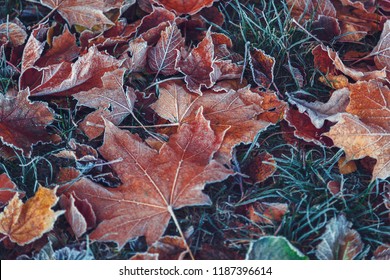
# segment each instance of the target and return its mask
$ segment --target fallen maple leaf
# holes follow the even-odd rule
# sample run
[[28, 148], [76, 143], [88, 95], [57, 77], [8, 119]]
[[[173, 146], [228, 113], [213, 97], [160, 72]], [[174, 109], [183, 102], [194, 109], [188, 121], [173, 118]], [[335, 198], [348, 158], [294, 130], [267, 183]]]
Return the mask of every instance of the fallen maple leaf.
[[110, 113], [105, 116], [110, 121], [117, 125], [127, 116], [132, 113], [134, 104], [136, 97], [133, 89], [128, 87], [126, 93], [123, 88], [124, 82], [123, 82], [125, 70], [123, 67], [110, 72], [107, 72], [102, 76], [101, 80], [103, 84], [102, 87], [95, 87], [87, 91], [84, 91], [74, 94], [73, 97], [78, 100], [78, 106], [85, 106], [97, 109], [101, 108], [106, 109], [110, 108]]
[[18, 194], [15, 195], [4, 210], [0, 215], [0, 232], [9, 238], [11, 241], [16, 243], [21, 246], [32, 242], [41, 237], [45, 233], [52, 229], [57, 218], [59, 216], [65, 212], [63, 211], [54, 211], [50, 209], [57, 203], [58, 199], [56, 195], [56, 189], [51, 190], [40, 186], [34, 196], [28, 200], [24, 205], [18, 197]]
[[[113, 71], [119, 67], [121, 62], [109, 55], [105, 54], [99, 52], [96, 47], [91, 47], [86, 54], [79, 57], [76, 62], [72, 63], [68, 61], [64, 61], [57, 64], [46, 65], [45, 67], [41, 67], [33, 65], [27, 68], [23, 63], [23, 70], [19, 80], [19, 88], [23, 89], [30, 87], [31, 94], [35, 96], [47, 95], [52, 94], [68, 96], [81, 91], [86, 91], [96, 87], [102, 87], [102, 77], [107, 72]], [[26, 46], [23, 56], [23, 60], [26, 61], [25, 57], [32, 56], [36, 59], [41, 51], [42, 45], [35, 43], [36, 47], [36, 54], [31, 54], [31, 48]]]
[[91, 239], [103, 241], [114, 241], [118, 243], [120, 248], [131, 238], [144, 235], [149, 245], [157, 240], [163, 233], [171, 216], [176, 220], [173, 210], [186, 206], [197, 205], [207, 205], [211, 203], [209, 197], [202, 192], [205, 184], [220, 181], [233, 173], [211, 158], [220, 146], [225, 133], [215, 134], [200, 110], [192, 122], [181, 126], [176, 134], [172, 135], [169, 140], [158, 152], [147, 145], [136, 135], [119, 129], [109, 122], [105, 120], [106, 126], [103, 146], [98, 150], [107, 161], [122, 160], [111, 165], [124, 184], [114, 189], [107, 189], [86, 179], [82, 179], [70, 186], [65, 188], [67, 192], [73, 191], [80, 199], [87, 199], [95, 212], [99, 226], [90, 234]]
[[201, 87], [204, 86], [208, 88], [212, 87], [215, 82], [212, 77], [215, 75], [215, 66], [213, 66], [214, 52], [214, 46], [210, 30], [209, 30], [206, 35], [204, 39], [199, 43], [197, 47], [192, 50], [189, 54], [179, 59], [176, 63], [176, 69], [186, 75], [184, 79], [187, 85], [187, 88], [192, 92], [202, 95]]
[[55, 136], [51, 136], [47, 133], [46, 128], [54, 119], [54, 114], [44, 102], [30, 102], [28, 98], [30, 94], [28, 90], [24, 90], [19, 92], [16, 96], [0, 95], [0, 140], [5, 144], [23, 151], [26, 156], [30, 156], [32, 144], [33, 145], [39, 142], [45, 142], [53, 140]]
[[175, 68], [176, 60], [180, 54], [180, 50], [184, 45], [185, 40], [182, 36], [180, 31], [175, 24], [169, 26], [161, 33], [161, 37], [156, 46], [150, 49], [148, 54], [148, 58], [149, 66], [152, 71], [156, 73], [156, 77], [160, 73], [164, 75], [174, 75], [177, 71]]
[[215, 0], [200, 0], [202, 1], [196, 0], [150, 0], [155, 3], [163, 5], [166, 9], [175, 11], [178, 15], [187, 14], [193, 15], [202, 9], [206, 7], [208, 7], [212, 6], [212, 5]]
[[[95, 27], [99, 27], [101, 28], [105, 25], [115, 25], [112, 21], [108, 19], [104, 13], [114, 9], [120, 9], [122, 5], [122, 0], [105, 1], [101, 0], [90, 1], [80, 0], [40, 0], [41, 4], [53, 10], [55, 10], [67, 21], [70, 26], [75, 25], [79, 25], [91, 29]], [[27, 0], [31, 2], [35, 2], [37, 1], [31, 0]]]
[[373, 173], [373, 179], [378, 178], [387, 178], [390, 174], [390, 121], [390, 92], [389, 88], [376, 81], [360, 82], [349, 86], [350, 92], [350, 103], [346, 110], [348, 114], [343, 114], [341, 119], [326, 135], [332, 139], [335, 145], [344, 149], [347, 161], [351, 160], [360, 159], [369, 156], [377, 160]]
[[241, 89], [237, 91], [232, 90], [222, 93], [217, 93], [210, 90], [205, 92], [202, 96], [189, 93], [181, 82], [169, 83], [160, 84], [160, 95], [158, 100], [151, 106], [156, 112], [161, 117], [179, 125], [185, 123], [193, 118], [193, 113], [197, 111], [200, 107], [203, 107], [205, 119], [210, 120], [212, 128], [218, 132], [227, 130], [226, 135], [218, 152], [214, 157], [222, 163], [229, 164], [233, 147], [241, 143], [250, 143], [259, 131], [263, 130], [272, 123], [267, 120], [258, 119], [258, 116], [267, 111], [261, 107], [264, 99], [258, 94], [250, 90], [249, 87]]

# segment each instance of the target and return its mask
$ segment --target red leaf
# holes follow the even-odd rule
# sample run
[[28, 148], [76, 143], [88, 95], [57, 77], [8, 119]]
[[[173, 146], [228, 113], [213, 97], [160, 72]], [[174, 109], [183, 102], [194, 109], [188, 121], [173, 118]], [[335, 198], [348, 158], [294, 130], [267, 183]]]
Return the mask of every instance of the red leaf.
[[166, 9], [175, 11], [178, 15], [187, 14], [193, 15], [195, 14], [203, 8], [212, 6], [212, 5], [215, 0], [183, 0], [150, 0], [155, 3], [163, 5]]
[[211, 37], [211, 33], [212, 32], [208, 31], [205, 38], [201, 41], [197, 47], [192, 50], [189, 54], [184, 57], [182, 51], [182, 57], [177, 63], [177, 69], [185, 75], [185, 80], [188, 89], [192, 92], [199, 93], [197, 94], [202, 95], [201, 89], [202, 85], [208, 88], [212, 87], [215, 82], [212, 78], [215, 74], [215, 67], [213, 66], [214, 52], [214, 45]]
[[184, 39], [181, 34], [179, 30], [175, 24], [169, 26], [161, 33], [161, 37], [156, 46], [150, 49], [148, 54], [148, 58], [149, 66], [152, 71], [156, 73], [156, 76], [160, 74], [167, 75], [174, 75], [177, 71], [175, 68], [176, 61], [180, 53], [180, 49], [184, 46]]
[[29, 94], [29, 90], [25, 90], [18, 93], [16, 97], [11, 97], [7, 95], [0, 95], [0, 138], [3, 143], [23, 151], [26, 156], [30, 156], [32, 145], [43, 141], [44, 143], [53, 139], [46, 131], [46, 126], [50, 124], [54, 119], [54, 113], [48, 108], [46, 104], [42, 102], [31, 102], [28, 100]]

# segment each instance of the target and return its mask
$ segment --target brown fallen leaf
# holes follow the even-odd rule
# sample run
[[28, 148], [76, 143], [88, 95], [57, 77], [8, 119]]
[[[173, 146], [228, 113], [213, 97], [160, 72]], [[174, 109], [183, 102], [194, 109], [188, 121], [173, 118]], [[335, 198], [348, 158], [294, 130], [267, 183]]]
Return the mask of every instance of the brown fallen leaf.
[[34, 241], [43, 236], [43, 234], [51, 230], [53, 227], [56, 220], [64, 211], [54, 211], [50, 209], [57, 203], [58, 199], [56, 195], [56, 189], [52, 190], [40, 186], [34, 196], [28, 200], [24, 205], [16, 193], [2, 213], [0, 213], [0, 233], [5, 235], [13, 242], [21, 246], [25, 245]]
[[[22, 72], [19, 78], [19, 88], [22, 89], [30, 88], [31, 95], [37, 96], [54, 94], [68, 96], [81, 91], [86, 91], [96, 87], [102, 87], [102, 78], [105, 73], [113, 71], [119, 67], [122, 62], [109, 55], [99, 52], [96, 46], [91, 47], [86, 54], [79, 56], [79, 49], [76, 44], [75, 37], [65, 28], [63, 34], [53, 39], [53, 46], [46, 53], [42, 54], [45, 47], [45, 41], [41, 42], [40, 37], [47, 32], [42, 24], [38, 28], [34, 29], [24, 49], [22, 61]], [[56, 55], [61, 52], [60, 56]], [[75, 62], [72, 61], [77, 57]]]
[[159, 4], [165, 7], [166, 9], [175, 11], [178, 15], [187, 14], [193, 15], [195, 14], [203, 8], [212, 6], [212, 5], [215, 0], [185, 0], [187, 1], [179, 0], [149, 0], [155, 3]]
[[341, 120], [334, 126], [331, 129], [326, 135], [332, 139], [335, 145], [344, 149], [347, 161], [351, 160], [360, 159], [369, 156], [377, 160], [373, 172], [373, 180], [377, 178], [387, 178], [390, 174], [390, 150], [389, 146], [390, 136], [390, 104], [390, 91], [388, 87], [383, 85], [377, 81], [371, 81], [369, 82], [360, 82], [349, 85], [350, 95], [350, 103], [346, 109], [347, 113], [342, 114]]
[[157, 43], [161, 36], [161, 32], [174, 22], [178, 23], [180, 21], [174, 13], [164, 8], [160, 7], [153, 6], [153, 11], [149, 14], [143, 17], [140, 22], [136, 29], [136, 33], [139, 34], [138, 38], [142, 38], [147, 41], [149, 45], [153, 45]]
[[49, 142], [56, 139], [54, 135], [49, 135], [45, 128], [54, 120], [54, 114], [43, 101], [30, 102], [28, 98], [30, 94], [28, 89], [19, 92], [16, 96], [0, 95], [0, 140], [6, 145], [22, 151], [26, 156], [30, 156], [32, 147], [35, 144], [39, 142]]
[[341, 175], [342, 174], [349, 174], [355, 172], [357, 169], [356, 163], [353, 161], [346, 161], [346, 159], [345, 157], [341, 157], [338, 161], [338, 167]]
[[128, 45], [128, 55], [126, 51], [121, 58], [125, 59], [123, 66], [127, 68], [132, 72], [140, 72], [144, 71], [147, 64], [147, 56], [149, 49], [147, 42], [141, 37], [139, 37], [135, 39], [130, 41]]
[[337, 90], [342, 89], [347, 87], [349, 83], [349, 81], [347, 77], [343, 75], [339, 75], [327, 74], [326, 75], [319, 77], [319, 81], [324, 84], [331, 87], [332, 88]]
[[385, 244], [387, 245], [382, 245], [377, 247], [377, 248], [374, 252], [374, 257], [373, 255], [372, 259], [377, 260], [390, 260], [390, 244]]
[[347, 76], [351, 78], [356, 81], [361, 81], [365, 80], [368, 81], [374, 79], [385, 79], [386, 77], [386, 72], [385, 67], [378, 68], [381, 70], [367, 71], [363, 70], [363, 71], [349, 67], [345, 66], [343, 62], [340, 58], [337, 52], [335, 52], [328, 47], [327, 48], [328, 55], [331, 60], [332, 60], [335, 67], [338, 70]]
[[24, 193], [18, 190], [17, 186], [14, 184], [6, 173], [2, 174], [0, 174], [0, 207], [6, 204], [13, 198], [15, 194], [19, 193], [24, 196]]
[[274, 225], [280, 223], [288, 210], [288, 205], [284, 203], [276, 203], [260, 202], [256, 202], [249, 205], [247, 210], [248, 214], [248, 218], [255, 223], [267, 224]]
[[[101, 0], [90, 1], [78, 0], [40, 0], [41, 4], [51, 9], [55, 10], [67, 21], [70, 26], [75, 25], [79, 25], [90, 29], [98, 27], [103, 29], [104, 25], [108, 25], [110, 26], [115, 24], [109, 19], [108, 19], [104, 13], [114, 9], [120, 9], [122, 5], [122, 0], [105, 1]], [[31, 2], [37, 2], [32, 0], [27, 0]]]
[[255, 183], [259, 183], [264, 181], [274, 174], [276, 170], [276, 162], [272, 155], [267, 152], [263, 152], [256, 155], [253, 157], [247, 162], [242, 170], [244, 174], [249, 175], [250, 179]]
[[308, 19], [314, 15], [316, 20], [319, 15], [327, 16], [335, 18], [337, 17], [336, 10], [331, 1], [329, 0], [286, 0], [287, 4], [292, 11], [292, 16], [298, 20], [299, 18], [303, 17], [304, 19]]
[[92, 228], [96, 226], [96, 216], [94, 212], [90, 203], [86, 200], [81, 200], [77, 198], [74, 194], [70, 193], [68, 196], [64, 195], [61, 195], [59, 203], [62, 208], [66, 211], [65, 216], [74, 234], [78, 238], [84, 234], [87, 230]]
[[271, 86], [274, 80], [274, 73], [275, 59], [264, 52], [264, 51], [254, 48], [251, 52], [249, 59], [249, 62], [252, 73], [252, 76], [256, 84], [267, 89]]
[[314, 126], [318, 129], [322, 128], [326, 120], [333, 122], [337, 122], [341, 117], [341, 113], [344, 113], [349, 103], [349, 90], [346, 88], [344, 88], [333, 92], [329, 100], [325, 103], [317, 101], [313, 102], [308, 102], [304, 100], [291, 95], [292, 94], [287, 94], [289, 103], [296, 105], [300, 113], [306, 112], [310, 118]]
[[352, 224], [342, 215], [331, 219], [326, 226], [326, 230], [321, 237], [321, 241], [318, 245], [316, 251], [316, 257], [321, 260], [351, 260], [355, 259], [358, 254], [362, 252], [363, 248], [363, 243], [359, 234], [356, 230], [352, 229], [351, 230]]
[[374, 70], [362, 69], [354, 68], [346, 66], [337, 53], [330, 48], [323, 45], [318, 45], [312, 52], [314, 56], [315, 66], [322, 72], [327, 75], [331, 75], [330, 77], [337, 75], [341, 73], [351, 78], [356, 81], [368, 81], [372, 79], [386, 79], [386, 71], [384, 67], [378, 68], [381, 70]]
[[384, 25], [383, 30], [381, 34], [381, 36], [377, 44], [373, 50], [371, 54], [372, 55], [374, 55], [375, 66], [376, 65], [378, 69], [381, 69], [386, 68], [387, 77], [389, 77], [390, 79], [390, 20], [387, 20]]
[[139, 253], [132, 257], [131, 260], [153, 260], [151, 259], [158, 260], [183, 260], [187, 253], [187, 249], [185, 241], [181, 237], [173, 236], [164, 236], [154, 243], [148, 248], [147, 252], [143, 253]]
[[176, 63], [176, 69], [185, 75], [184, 79], [186, 83], [188, 90], [197, 94], [202, 95], [201, 87], [204, 86], [208, 89], [214, 85], [213, 77], [215, 74], [215, 66], [213, 66], [214, 52], [214, 45], [211, 37], [211, 33], [212, 32], [208, 31], [205, 38], [199, 43], [197, 47], [191, 50], [187, 55], [183, 56], [183, 51], [181, 56]]
[[0, 26], [0, 46], [7, 43], [8, 42], [10, 42], [11, 46], [16, 47], [24, 44], [24, 43], [27, 38], [27, 34], [25, 30], [22, 27], [15, 23], [9, 22], [5, 22], [7, 23], [1, 23]]
[[272, 124], [267, 120], [257, 119], [268, 110], [262, 108], [264, 98], [257, 93], [253, 92], [247, 87], [237, 91], [231, 90], [227, 92], [219, 93], [210, 90], [205, 92], [200, 96], [190, 93], [181, 82], [168, 83], [160, 84], [160, 95], [158, 100], [151, 106], [156, 112], [161, 117], [179, 125], [190, 121], [193, 117], [194, 113], [201, 107], [203, 107], [204, 115], [206, 119], [210, 120], [212, 128], [217, 132], [221, 132], [227, 130], [226, 135], [219, 150], [213, 158], [224, 164], [230, 164], [231, 155], [233, 147], [241, 143], [248, 143], [252, 142], [257, 133]]
[[192, 122], [181, 126], [176, 134], [172, 135], [167, 143], [158, 152], [147, 145], [136, 135], [119, 129], [107, 120], [103, 146], [98, 150], [107, 161], [118, 161], [112, 164], [113, 169], [117, 173], [123, 184], [116, 189], [107, 189], [87, 179], [83, 179], [65, 188], [67, 192], [73, 192], [81, 199], [87, 199], [92, 206], [97, 218], [98, 226], [90, 235], [91, 239], [103, 241], [116, 241], [121, 249], [130, 238], [145, 235], [148, 244], [152, 244], [161, 237], [171, 217], [177, 222], [173, 210], [186, 206], [195, 205], [210, 205], [210, 198], [202, 192], [205, 184], [223, 180], [233, 173], [211, 158], [214, 154], [219, 149], [225, 133], [217, 134], [212, 130], [208, 121], [204, 117], [200, 109]]
[[150, 69], [156, 74], [156, 76], [160, 74], [165, 75], [174, 75], [177, 71], [175, 67], [177, 59], [180, 54], [180, 50], [184, 45], [185, 40], [182, 36], [180, 31], [175, 24], [169, 26], [161, 33], [161, 37], [156, 46], [150, 49], [148, 53], [148, 61]]
[[291, 107], [287, 107], [284, 118], [288, 124], [284, 126], [282, 122], [282, 127], [286, 134], [285, 137], [290, 142], [295, 142], [294, 138], [292, 139], [288, 137], [291, 132], [296, 138], [301, 139], [307, 142], [311, 142], [315, 144], [320, 146], [324, 146], [331, 145], [332, 141], [328, 138], [323, 135], [327, 130], [325, 126], [319, 129], [314, 126], [309, 116], [305, 113], [301, 113], [297, 110]]
[[134, 90], [128, 87], [126, 93], [123, 88], [124, 84], [124, 78], [125, 68], [120, 68], [110, 72], [106, 72], [102, 77], [101, 80], [103, 84], [102, 87], [95, 87], [87, 91], [82, 91], [73, 95], [74, 98], [78, 100], [78, 106], [85, 106], [97, 109], [110, 109], [109, 113], [105, 117], [112, 122], [117, 125], [122, 122], [123, 119], [132, 113], [134, 104], [136, 98]]

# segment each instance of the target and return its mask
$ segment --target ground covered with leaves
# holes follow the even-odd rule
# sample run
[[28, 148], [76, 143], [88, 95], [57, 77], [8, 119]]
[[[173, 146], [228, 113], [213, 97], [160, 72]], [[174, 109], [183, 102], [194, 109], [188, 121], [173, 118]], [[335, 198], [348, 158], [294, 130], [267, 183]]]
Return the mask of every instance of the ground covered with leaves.
[[220, 1], [137, 0], [86, 1], [78, 0], [0, 1], [0, 239], [0, 259], [390, 259], [390, 253], [390, 71], [390, 5], [388, 0], [282, 0]]

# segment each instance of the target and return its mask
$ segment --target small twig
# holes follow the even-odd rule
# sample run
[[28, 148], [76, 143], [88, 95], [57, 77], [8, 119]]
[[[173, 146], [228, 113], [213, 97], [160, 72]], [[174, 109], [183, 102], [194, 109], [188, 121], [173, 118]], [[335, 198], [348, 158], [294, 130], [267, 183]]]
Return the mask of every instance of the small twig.
[[44, 22], [59, 8], [62, 3], [62, 1], [59, 5], [52, 10], [44, 17], [37, 23], [33, 26], [32, 27], [28, 27], [29, 31], [30, 30], [34, 29], [42, 23]]
[[178, 230], [180, 235], [184, 241], [185, 245], [190, 256], [192, 260], [196, 260], [195, 259], [189, 246], [186, 240], [179, 224], [175, 214], [174, 213], [172, 208], [171, 205], [168, 205], [167, 209], [171, 216], [174, 221], [175, 224]]
[[21, 72], [17, 67], [8, 61], [5, 62], [10, 66], [17, 72], [20, 74]]
[[312, 38], [318, 42], [318, 43], [322, 44], [322, 40], [321, 42], [317, 37], [313, 35], [306, 29], [294, 19], [292, 19], [292, 22], [296, 25], [301, 29]]
[[183, 77], [172, 77], [167, 79], [159, 81], [158, 81], [154, 83], [153, 83], [144, 89], [144, 91], [148, 90], [148, 89], [152, 88], [152, 87], [164, 82], [174, 80], [179, 80], [185, 78]]

